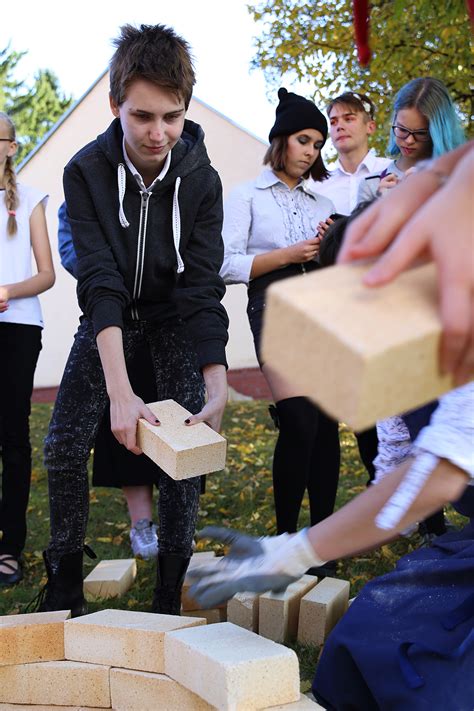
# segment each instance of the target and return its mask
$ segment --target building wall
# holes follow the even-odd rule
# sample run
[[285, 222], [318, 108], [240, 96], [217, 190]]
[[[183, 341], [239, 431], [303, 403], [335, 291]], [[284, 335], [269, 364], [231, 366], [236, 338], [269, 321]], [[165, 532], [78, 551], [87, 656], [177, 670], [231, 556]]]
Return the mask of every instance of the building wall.
[[[59, 383], [78, 322], [79, 310], [76, 302], [75, 281], [60, 265], [57, 247], [57, 211], [63, 199], [62, 176], [63, 168], [74, 153], [106, 128], [112, 118], [108, 104], [108, 74], [105, 73], [24, 165], [19, 173], [19, 181], [45, 189], [50, 195], [47, 211], [47, 218], [56, 272], [56, 285], [40, 297], [44, 316], [43, 347], [35, 377], [35, 387], [51, 387]], [[241, 128], [197, 99], [192, 99], [188, 113], [188, 117], [202, 126], [206, 135], [206, 144], [212, 163], [220, 174], [224, 189], [224, 197], [237, 184], [255, 177], [260, 171], [266, 144]], [[227, 356], [231, 368], [244, 368], [256, 366], [252, 340], [246, 317], [246, 290], [243, 285], [230, 286], [224, 300], [230, 319], [230, 336]]]

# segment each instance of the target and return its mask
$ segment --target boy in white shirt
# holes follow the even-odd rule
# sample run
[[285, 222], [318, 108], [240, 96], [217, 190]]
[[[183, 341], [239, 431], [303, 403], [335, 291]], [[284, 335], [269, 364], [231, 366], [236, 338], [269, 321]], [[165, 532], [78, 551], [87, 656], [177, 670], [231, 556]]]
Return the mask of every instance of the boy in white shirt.
[[328, 180], [318, 185], [318, 192], [332, 200], [336, 207], [337, 213], [349, 215], [357, 203], [357, 195], [360, 182], [371, 175], [378, 175], [389, 164], [390, 160], [386, 158], [378, 157], [373, 149], [369, 149], [369, 137], [376, 132], [376, 123], [374, 119], [375, 109], [374, 104], [366, 95], [348, 91], [334, 98], [327, 107], [327, 113], [330, 125], [329, 130], [332, 142], [337, 151], [338, 158]]

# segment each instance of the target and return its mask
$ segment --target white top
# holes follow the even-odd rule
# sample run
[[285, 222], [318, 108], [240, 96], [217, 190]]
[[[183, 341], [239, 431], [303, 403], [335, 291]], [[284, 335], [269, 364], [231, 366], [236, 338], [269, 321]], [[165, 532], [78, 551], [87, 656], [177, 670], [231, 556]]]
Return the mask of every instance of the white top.
[[[370, 179], [365, 178], [360, 181], [357, 199], [357, 204], [367, 201], [371, 201], [376, 197], [378, 197], [377, 192], [381, 181], [379, 177]], [[405, 172], [399, 169], [394, 159], [386, 168], [386, 175], [393, 174], [399, 179], [403, 179]]]
[[376, 426], [378, 439], [378, 453], [373, 462], [375, 469], [375, 476], [374, 483], [378, 483], [381, 479], [399, 466], [410, 456], [412, 448], [412, 444], [409, 431], [401, 416], [394, 416], [377, 422]]
[[[372, 148], [359, 165], [354, 173], [347, 172], [342, 166], [339, 160], [335, 161], [334, 167], [330, 172], [330, 177], [321, 183], [317, 183], [317, 191], [331, 200], [336, 207], [336, 212], [345, 215], [349, 215], [358, 203], [358, 193], [359, 185], [362, 179], [370, 175], [377, 175], [390, 164], [391, 160], [388, 158], [383, 158], [376, 156], [375, 152]], [[312, 186], [314, 190], [314, 182]]]
[[[48, 195], [34, 188], [17, 183], [19, 205], [16, 210], [16, 219], [18, 227], [17, 233], [11, 237], [7, 235], [7, 225], [8, 215], [4, 197], [4, 190], [0, 191], [0, 285], [20, 282], [32, 277], [32, 271], [30, 225], [29, 221], [34, 208], [41, 202], [46, 206]], [[0, 323], [4, 322], [43, 326], [43, 320], [38, 296], [29, 297], [10, 300], [8, 310], [0, 315]]]
[[317, 236], [317, 224], [335, 211], [333, 203], [327, 198], [319, 194], [319, 183], [303, 181], [292, 189], [279, 179], [270, 168], [265, 168], [256, 179], [238, 186], [229, 196], [225, 203], [224, 212], [223, 235], [225, 251], [224, 260], [220, 273], [225, 282], [229, 284], [249, 282], [252, 263], [255, 256]]
[[157, 182], [161, 182], [166, 175], [169, 169], [171, 161], [171, 150], [169, 151], [160, 174], [157, 176], [148, 188], [145, 185], [143, 178], [136, 167], [135, 167], [130, 159], [126, 150], [126, 146], [125, 135], [123, 138], [122, 146], [125, 163], [134, 177], [140, 189], [145, 192], [151, 191]]
[[[392, 465], [400, 464], [407, 456], [414, 457], [413, 462], [395, 491], [375, 518], [376, 527], [386, 530], [394, 529], [417, 496], [440, 459], [446, 459], [467, 473], [470, 478], [469, 485], [474, 485], [474, 382], [471, 382], [442, 396], [429, 424], [421, 430], [412, 447], [406, 446], [406, 456], [402, 458], [402, 447], [386, 449], [387, 441], [379, 443], [379, 454], [373, 464], [379, 464], [385, 451], [385, 464], [392, 457]], [[394, 444], [397, 439], [400, 444], [404, 436], [403, 430], [399, 428], [398, 418], [391, 418], [392, 424], [390, 441]], [[375, 484], [388, 472], [378, 469]]]
[[431, 417], [430, 423], [420, 431], [414, 443], [411, 442], [409, 431], [401, 416], [394, 416], [377, 422], [378, 453], [373, 462], [376, 470], [375, 483], [395, 469], [410, 456], [415, 456], [423, 452], [428, 452], [440, 458], [447, 459], [462, 469], [474, 480], [474, 381], [444, 394], [440, 399], [438, 406]]
[[471, 479], [470, 484], [474, 486], [474, 380], [442, 396], [439, 401], [439, 405], [432, 415], [429, 425], [421, 430], [414, 443], [412, 455], [416, 456], [424, 452], [428, 452], [437, 457], [447, 459], [453, 464], [466, 472]]

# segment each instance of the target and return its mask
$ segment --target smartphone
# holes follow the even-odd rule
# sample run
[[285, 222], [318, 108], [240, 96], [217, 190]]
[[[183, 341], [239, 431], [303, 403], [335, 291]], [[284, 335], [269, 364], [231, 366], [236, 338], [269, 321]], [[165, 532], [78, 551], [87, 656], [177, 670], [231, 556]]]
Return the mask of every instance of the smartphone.
[[329, 219], [334, 220], [332, 221], [348, 216], [338, 213], [334, 213], [329, 216]]

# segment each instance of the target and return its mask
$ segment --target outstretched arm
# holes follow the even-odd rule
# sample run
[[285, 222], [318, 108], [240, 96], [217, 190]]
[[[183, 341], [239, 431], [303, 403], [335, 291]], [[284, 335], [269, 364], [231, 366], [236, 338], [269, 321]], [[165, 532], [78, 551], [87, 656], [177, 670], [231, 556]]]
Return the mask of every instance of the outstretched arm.
[[[309, 567], [321, 565], [328, 560], [350, 556], [375, 547], [393, 539], [394, 534], [403, 530], [411, 523], [421, 520], [438, 509], [444, 503], [458, 499], [467, 485], [467, 473], [445, 460], [441, 460], [431, 475], [414, 503], [395, 527], [389, 530], [382, 530], [375, 525], [375, 517], [395, 492], [406, 474], [411, 462], [405, 463], [400, 469], [387, 476], [376, 486], [371, 487], [338, 511], [320, 523], [293, 536], [286, 534], [273, 538], [253, 539], [253, 547], [246, 541], [245, 547], [240, 544], [239, 534], [234, 533], [230, 540], [226, 528], [202, 532], [205, 536], [226, 542], [234, 541], [238, 552], [231, 551], [218, 566], [195, 568], [188, 574], [196, 581], [191, 590], [192, 597], [205, 607], [212, 607], [228, 599], [238, 592], [249, 591], [261, 592], [282, 590], [290, 583], [303, 575]], [[260, 543], [261, 548], [255, 548]]]
[[472, 454], [473, 421], [467, 414], [472, 411], [474, 400], [474, 384], [468, 384], [444, 396], [428, 427], [423, 429], [413, 446], [415, 456], [325, 520], [309, 529], [292, 536], [287, 534], [253, 540], [223, 529], [204, 531], [208, 535], [227, 544], [233, 544], [230, 552], [217, 567], [196, 569], [190, 574], [198, 580], [192, 590], [192, 597], [211, 607], [240, 591], [280, 590], [305, 573], [309, 567], [320, 565], [329, 560], [349, 556], [387, 542], [411, 524], [425, 518], [447, 502], [457, 500], [467, 486], [469, 477], [474, 477], [474, 462]]

